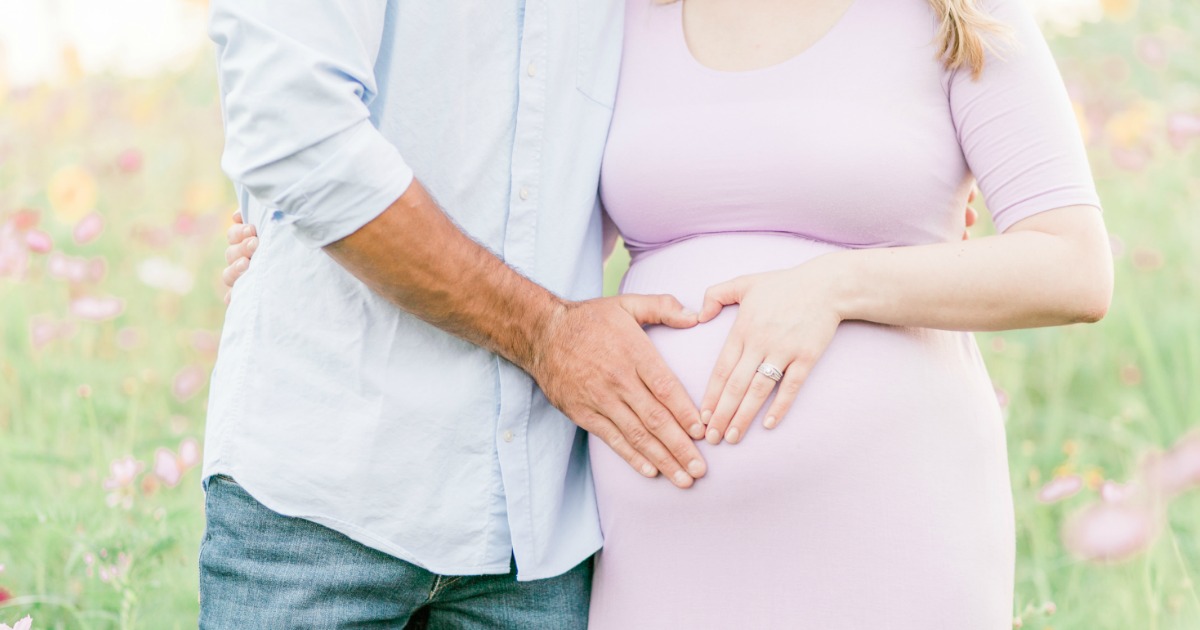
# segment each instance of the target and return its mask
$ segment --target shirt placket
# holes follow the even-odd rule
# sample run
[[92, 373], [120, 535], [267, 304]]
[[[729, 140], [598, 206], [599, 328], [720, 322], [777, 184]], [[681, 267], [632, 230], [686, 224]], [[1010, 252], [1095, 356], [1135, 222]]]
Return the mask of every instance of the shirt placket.
[[[541, 157], [546, 105], [546, 89], [547, 11], [545, 0], [526, 0], [523, 32], [519, 54], [520, 73], [514, 142], [511, 164], [511, 186], [503, 252], [506, 263], [524, 275], [535, 280], [537, 221], [540, 193]], [[497, 448], [506, 500], [514, 554], [519, 565], [526, 566], [521, 560], [536, 557], [536, 530], [533, 513], [533, 483], [528, 438], [530, 411], [534, 386], [531, 377], [514, 365], [500, 361], [500, 415], [497, 425]]]

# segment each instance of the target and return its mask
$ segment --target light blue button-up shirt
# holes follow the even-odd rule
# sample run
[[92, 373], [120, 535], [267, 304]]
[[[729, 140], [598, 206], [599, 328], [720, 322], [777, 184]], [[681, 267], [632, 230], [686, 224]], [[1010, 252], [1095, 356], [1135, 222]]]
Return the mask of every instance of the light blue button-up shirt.
[[246, 220], [258, 226], [261, 243], [248, 272], [236, 285], [211, 386], [204, 475], [229, 474], [259, 501], [277, 512], [318, 522], [378, 550], [442, 574], [507, 573], [514, 555], [522, 581], [559, 575], [589, 557], [601, 544], [584, 434], [548, 403], [529, 376], [505, 360], [416, 319], [379, 297], [318, 249], [369, 223], [407, 189], [415, 174], [462, 229], [517, 270], [561, 296], [577, 300], [601, 294], [602, 227], [597, 198], [599, 168], [616, 86], [623, 4], [620, 0], [288, 0], [211, 0], [210, 35], [216, 43], [226, 136], [222, 165], [235, 184]]

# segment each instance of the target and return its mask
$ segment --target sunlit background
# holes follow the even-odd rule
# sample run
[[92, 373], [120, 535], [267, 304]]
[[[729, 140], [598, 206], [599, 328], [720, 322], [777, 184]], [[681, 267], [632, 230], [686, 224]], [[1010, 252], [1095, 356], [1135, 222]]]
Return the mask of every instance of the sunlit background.
[[[211, 50], [204, 34], [204, 0], [14, 0], [0, 4], [0, 441], [0, 625], [31, 616], [33, 628], [194, 628], [198, 609], [196, 556], [204, 525], [198, 467], [207, 386], [223, 315], [219, 280], [225, 227], [234, 208], [230, 187], [218, 169], [221, 133]], [[1087, 142], [1111, 231], [1119, 289], [1110, 316], [1099, 325], [979, 336], [1006, 415], [1018, 534], [1015, 628], [1193, 630], [1200, 628], [1200, 421], [1200, 101], [1200, 3], [1160, 0], [1040, 0], [1035, 6], [1059, 60]], [[609, 268], [610, 291], [625, 267], [620, 257]], [[932, 628], [940, 611], [928, 611]]]

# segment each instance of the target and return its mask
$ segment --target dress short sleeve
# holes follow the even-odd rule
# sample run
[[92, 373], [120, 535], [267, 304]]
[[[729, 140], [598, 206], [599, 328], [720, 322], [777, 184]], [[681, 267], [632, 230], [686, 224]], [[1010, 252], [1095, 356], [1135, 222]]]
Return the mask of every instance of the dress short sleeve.
[[993, 0], [982, 4], [992, 17], [1011, 28], [1011, 40], [997, 39], [998, 52], [988, 54], [981, 77], [973, 80], [969, 67], [948, 72], [947, 90], [952, 115], [962, 151], [984, 197], [997, 230], [1002, 233], [1021, 220], [1044, 211], [1076, 205], [1100, 206], [1077, 121], [1056, 63], [1029, 9], [1022, 0]]

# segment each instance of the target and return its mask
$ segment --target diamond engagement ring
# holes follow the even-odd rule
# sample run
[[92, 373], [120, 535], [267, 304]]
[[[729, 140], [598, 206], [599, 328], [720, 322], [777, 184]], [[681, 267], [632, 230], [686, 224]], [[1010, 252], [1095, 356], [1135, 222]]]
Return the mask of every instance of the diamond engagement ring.
[[758, 367], [756, 371], [778, 383], [783, 378], [783, 372], [773, 365], [766, 363], [762, 363]]

